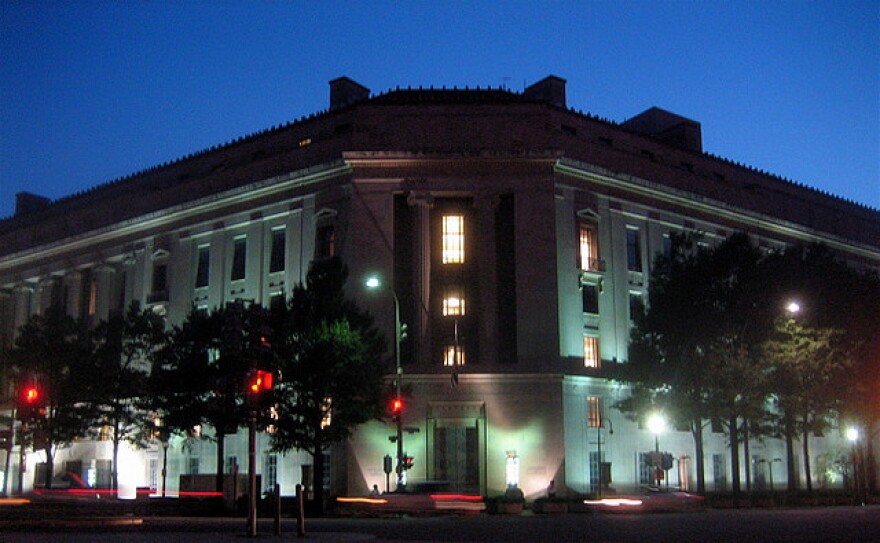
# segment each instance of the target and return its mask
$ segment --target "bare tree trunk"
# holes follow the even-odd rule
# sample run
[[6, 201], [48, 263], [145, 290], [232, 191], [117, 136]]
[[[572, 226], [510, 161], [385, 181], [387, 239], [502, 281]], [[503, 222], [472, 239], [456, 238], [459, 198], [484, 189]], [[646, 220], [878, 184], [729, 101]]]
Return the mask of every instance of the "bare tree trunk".
[[222, 429], [217, 429], [216, 465], [217, 467], [215, 477], [215, 491], [221, 493], [223, 492], [224, 467], [225, 463], [225, 433]]
[[798, 483], [796, 475], [796, 469], [794, 457], [794, 446], [793, 441], [795, 432], [794, 423], [791, 416], [786, 415], [784, 419], [784, 427], [786, 447], [787, 471], [787, 487], [789, 491], [795, 491], [798, 487]]
[[695, 446], [696, 477], [697, 479], [697, 493], [701, 495], [705, 494], [705, 476], [704, 463], [703, 436], [702, 421], [698, 419], [692, 422], [692, 434], [694, 438]]
[[802, 450], [804, 457], [804, 463], [806, 487], [808, 493], [812, 492], [811, 468], [810, 464], [809, 441], [809, 432], [808, 417], [806, 414], [803, 418], [803, 429]]
[[54, 471], [54, 454], [51, 440], [50, 438], [45, 448], [47, 459], [47, 464], [45, 484], [45, 489], [52, 489], [52, 482]]
[[738, 495], [741, 489], [740, 485], [739, 452], [739, 435], [736, 416], [732, 416], [729, 421], [730, 444], [731, 456], [731, 469], [732, 489], [733, 495]]
[[323, 516], [324, 510], [324, 472], [325, 468], [324, 463], [323, 447], [324, 447], [320, 428], [316, 431], [315, 446], [315, 450], [313, 456], [314, 471], [313, 472], [313, 483], [314, 509], [316, 516]]
[[751, 466], [750, 443], [749, 419], [744, 419], [743, 430], [743, 442], [744, 464], [745, 474], [746, 492], [751, 494]]

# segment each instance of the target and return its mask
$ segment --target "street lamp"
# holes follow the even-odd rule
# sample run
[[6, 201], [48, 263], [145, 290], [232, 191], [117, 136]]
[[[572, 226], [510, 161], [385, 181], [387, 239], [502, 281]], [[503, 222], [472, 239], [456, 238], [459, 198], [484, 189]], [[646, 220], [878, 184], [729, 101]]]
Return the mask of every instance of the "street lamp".
[[[395, 312], [395, 365], [396, 369], [395, 388], [395, 405], [402, 406], [401, 382], [402, 376], [402, 368], [400, 359], [401, 329], [399, 300], [393, 288], [386, 289], [391, 293], [394, 302]], [[403, 486], [403, 450], [403, 436], [402, 413], [398, 412], [395, 417], [396, 421], [396, 438], [397, 452], [396, 457], [397, 461], [396, 465], [397, 483], [398, 487]], [[384, 287], [378, 276], [369, 276], [365, 282], [365, 286], [370, 289], [376, 289]]]
[[596, 428], [597, 432], [597, 456], [598, 478], [598, 499], [602, 499], [602, 488], [603, 484], [602, 475], [602, 441], [601, 437], [602, 421], [607, 422], [609, 427], [608, 435], [613, 435], [613, 425], [610, 419], [603, 417], [600, 420]]
[[792, 300], [787, 304], [785, 308], [787, 313], [793, 316], [794, 315], [800, 312], [801, 308], [799, 302]]
[[666, 421], [663, 415], [659, 413], [654, 413], [647, 419], [647, 425], [650, 432], [654, 434], [655, 440], [655, 453], [654, 457], [655, 477], [656, 484], [659, 489], [660, 486], [661, 464], [662, 460], [660, 455], [659, 446], [659, 434], [665, 431], [666, 427]]

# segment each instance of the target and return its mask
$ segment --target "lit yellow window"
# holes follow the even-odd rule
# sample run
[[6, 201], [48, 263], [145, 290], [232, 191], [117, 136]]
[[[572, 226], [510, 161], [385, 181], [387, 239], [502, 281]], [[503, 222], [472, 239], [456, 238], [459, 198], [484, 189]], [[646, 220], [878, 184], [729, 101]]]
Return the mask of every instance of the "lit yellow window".
[[588, 426], [592, 428], [602, 427], [602, 421], [601, 398], [594, 396], [590, 396], [587, 398], [588, 422]]
[[93, 316], [96, 314], [97, 294], [97, 282], [94, 280], [92, 280], [89, 285], [88, 313], [89, 316]]
[[453, 366], [463, 366], [465, 363], [465, 357], [464, 348], [460, 345], [447, 345], [444, 350], [444, 366], [450, 367]]
[[443, 299], [442, 312], [443, 316], [464, 316], [466, 308], [465, 298], [459, 293], [450, 293]]
[[332, 425], [332, 398], [329, 397], [325, 398], [321, 408], [323, 415], [321, 423], [321, 429], [325, 429]]
[[442, 221], [442, 264], [460, 264], [465, 262], [464, 231], [464, 220], [462, 215], [444, 215]]
[[579, 266], [581, 270], [597, 271], [601, 271], [598, 256], [598, 245], [596, 237], [596, 230], [592, 225], [584, 224], [579, 225]]
[[598, 338], [589, 336], [584, 336], [584, 361], [585, 367], [592, 368], [599, 368], [600, 364]]

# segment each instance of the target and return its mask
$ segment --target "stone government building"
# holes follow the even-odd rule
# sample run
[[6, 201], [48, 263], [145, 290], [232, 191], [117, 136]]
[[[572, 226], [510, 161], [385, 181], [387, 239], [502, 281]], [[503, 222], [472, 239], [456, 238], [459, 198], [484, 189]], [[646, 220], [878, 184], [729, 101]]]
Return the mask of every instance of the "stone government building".
[[[330, 82], [330, 109], [52, 202], [33, 194], [19, 194], [15, 216], [0, 221], [0, 342], [7, 348], [26, 319], [59, 300], [71, 315], [98, 320], [138, 299], [178, 323], [193, 306], [209, 308], [240, 299], [268, 304], [303, 279], [311, 261], [338, 253], [350, 267], [349, 293], [374, 314], [386, 337], [395, 337], [392, 294], [359, 289], [362, 279], [374, 272], [392, 281], [409, 334], [402, 348], [404, 384], [413, 388], [403, 423], [420, 431], [406, 437], [406, 451], [416, 459], [409, 480], [449, 480], [462, 490], [499, 495], [513, 477], [528, 497], [539, 497], [552, 479], [559, 493], [596, 490], [600, 461], [609, 462], [613, 488], [626, 492], [652, 480], [640, 457], [654, 446], [654, 436], [610, 407], [628, 391], [605, 377], [609, 367], [626, 362], [631, 310], [646, 297], [651, 262], [673, 232], [701, 231], [711, 243], [742, 229], [767, 251], [798, 242], [823, 242], [854, 266], [880, 269], [880, 212], [703, 152], [700, 123], [654, 107], [620, 124], [567, 108], [565, 80], [551, 75], [518, 93], [503, 89], [399, 89], [376, 95], [345, 76]], [[376, 422], [363, 426], [347, 445], [331, 451], [329, 484], [334, 493], [366, 493], [375, 483], [384, 488], [383, 455], [395, 455], [392, 424]], [[77, 470], [98, 484], [109, 479], [111, 442], [82, 440], [58, 452], [56, 468]], [[289, 494], [311, 460], [305, 453], [282, 456], [268, 452], [266, 436], [260, 436], [258, 466], [265, 489], [277, 481]], [[121, 486], [157, 488], [162, 447], [125, 451], [121, 458]], [[173, 441], [169, 453], [168, 491], [175, 491], [180, 475], [214, 472], [214, 445], [207, 442], [187, 451]], [[676, 456], [669, 484], [694, 487], [693, 442], [689, 432], [670, 429], [660, 437], [661, 448]], [[706, 433], [707, 490], [729, 486], [730, 460], [723, 433]], [[825, 479], [822, 470], [848, 445], [836, 431], [811, 442], [817, 484], [841, 485]], [[782, 441], [752, 442], [753, 485], [767, 487], [767, 464], [757, 461], [785, 456]], [[246, 431], [226, 439], [227, 466], [246, 463]], [[17, 480], [18, 454], [14, 452], [8, 481]], [[5, 409], [12, 407], [10, 383], [4, 383]], [[776, 468], [775, 483], [785, 485], [785, 469]], [[40, 452], [28, 455], [30, 466], [44, 461]], [[35, 470], [28, 469], [24, 485], [31, 487]]]

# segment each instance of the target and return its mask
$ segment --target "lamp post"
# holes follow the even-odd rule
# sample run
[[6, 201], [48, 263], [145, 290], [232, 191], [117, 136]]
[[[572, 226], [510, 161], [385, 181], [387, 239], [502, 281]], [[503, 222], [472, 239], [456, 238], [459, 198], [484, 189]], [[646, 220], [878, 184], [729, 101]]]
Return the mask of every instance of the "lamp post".
[[859, 430], [854, 427], [849, 427], [846, 432], [846, 438], [851, 444], [851, 458], [853, 477], [853, 490], [856, 496], [860, 496], [861, 484], [861, 472], [858, 460], [858, 450]]
[[647, 423], [649, 431], [654, 434], [655, 448], [654, 464], [655, 470], [655, 479], [658, 490], [660, 486], [661, 463], [661, 459], [659, 447], [659, 434], [666, 430], [666, 421], [662, 414], [658, 413], [654, 413], [648, 418]]
[[599, 423], [596, 428], [597, 432], [597, 456], [598, 478], [598, 499], [602, 499], [602, 488], [603, 484], [602, 475], [602, 441], [601, 437], [602, 421], [607, 422], [609, 426], [609, 435], [613, 435], [613, 425], [610, 419], [604, 417], [599, 420]]
[[[391, 293], [394, 302], [395, 314], [395, 366], [396, 370], [395, 385], [395, 399], [396, 405], [402, 406], [401, 382], [402, 376], [402, 368], [400, 359], [401, 329], [399, 300], [393, 288], [386, 289]], [[395, 472], [396, 470], [398, 488], [403, 486], [403, 440], [402, 409], [396, 413], [396, 443], [397, 447]], [[377, 289], [383, 286], [381, 280], [375, 276], [371, 276], [365, 281], [365, 286], [370, 289]]]

